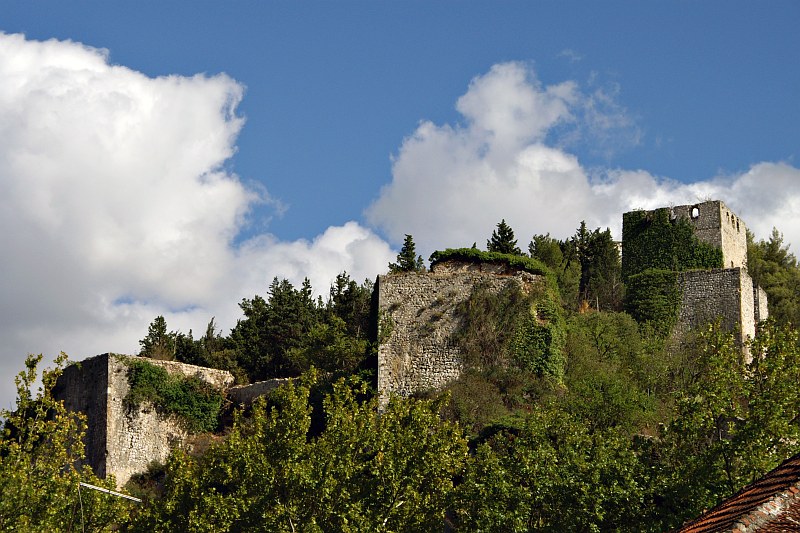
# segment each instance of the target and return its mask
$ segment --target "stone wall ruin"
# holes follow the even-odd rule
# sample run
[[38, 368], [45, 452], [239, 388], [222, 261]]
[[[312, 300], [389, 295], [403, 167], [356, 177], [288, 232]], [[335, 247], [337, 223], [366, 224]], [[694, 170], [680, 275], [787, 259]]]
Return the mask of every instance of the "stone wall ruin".
[[455, 312], [458, 305], [467, 299], [476, 285], [483, 284], [491, 290], [498, 292], [511, 280], [524, 288], [543, 283], [542, 277], [495, 263], [471, 263], [456, 261], [446, 261], [435, 265], [430, 273], [408, 272], [392, 273], [378, 277], [376, 284], [378, 295], [378, 390], [384, 403], [391, 394], [406, 396], [441, 388], [461, 375], [462, 367], [461, 354], [450, 338], [460, 322]]
[[[160, 413], [156, 406], [146, 402], [137, 406], [126, 405], [124, 401], [129, 391], [127, 361], [136, 357], [113, 354], [102, 354], [68, 366], [58, 380], [53, 393], [55, 398], [63, 400], [67, 409], [84, 413], [87, 419], [87, 431], [84, 439], [86, 452], [85, 463], [90, 466], [98, 477], [114, 476], [118, 486], [122, 486], [135, 474], [145, 472], [151, 462], [165, 462], [172, 449], [185, 443], [190, 436], [179, 419]], [[149, 363], [163, 368], [170, 373], [196, 377], [208, 383], [219, 390], [223, 390], [232, 385], [234, 378], [229, 372], [170, 361], [147, 359]]]
[[719, 320], [724, 330], [735, 332], [738, 344], [743, 347], [749, 338], [754, 337], [758, 321], [767, 319], [768, 313], [766, 292], [754, 283], [747, 271], [747, 229], [743, 221], [721, 201], [708, 201], [696, 204], [669, 207], [671, 220], [681, 219], [689, 222], [698, 240], [719, 248], [722, 252], [724, 269], [692, 270], [679, 273], [678, 280], [681, 297], [681, 306], [672, 337], [681, 340], [694, 328]]

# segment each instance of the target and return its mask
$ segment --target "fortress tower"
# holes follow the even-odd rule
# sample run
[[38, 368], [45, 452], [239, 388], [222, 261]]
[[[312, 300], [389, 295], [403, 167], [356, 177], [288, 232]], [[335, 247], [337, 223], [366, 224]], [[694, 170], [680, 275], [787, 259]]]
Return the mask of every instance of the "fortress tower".
[[[768, 316], [766, 293], [754, 283], [747, 271], [747, 229], [743, 221], [721, 201], [708, 201], [696, 204], [667, 207], [649, 211], [634, 211], [623, 214], [623, 272], [629, 285], [634, 285], [637, 276], [651, 269], [674, 271], [680, 302], [677, 319], [672, 334], [673, 339], [683, 338], [691, 329], [718, 320], [724, 329], [736, 332], [738, 344], [744, 346], [747, 340], [755, 335], [756, 324]], [[692, 235], [686, 235], [683, 222], [691, 229]]]
[[723, 268], [747, 268], [747, 246], [746, 235], [747, 229], [743, 222], [721, 201], [708, 201], [699, 204], [675, 206], [670, 209], [671, 216], [688, 221], [694, 229], [695, 235], [699, 240], [720, 249], [723, 255]]

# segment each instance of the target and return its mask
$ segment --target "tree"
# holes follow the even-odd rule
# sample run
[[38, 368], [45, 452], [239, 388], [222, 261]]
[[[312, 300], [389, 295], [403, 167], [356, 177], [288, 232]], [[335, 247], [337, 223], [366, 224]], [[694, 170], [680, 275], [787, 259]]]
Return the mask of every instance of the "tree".
[[556, 273], [562, 266], [564, 259], [560, 241], [551, 237], [549, 233], [545, 235], [534, 235], [529, 245], [529, 253], [532, 258], [539, 260]]
[[624, 291], [622, 283], [620, 253], [614, 242], [609, 229], [601, 232], [598, 228], [592, 231], [588, 230], [585, 221], [582, 221], [571, 241], [569, 260], [575, 260], [580, 264], [579, 300], [592, 306], [596, 305], [611, 310], [621, 310]]
[[112, 523], [121, 523], [129, 510], [130, 503], [96, 491], [84, 490], [78, 494], [79, 481], [111, 489], [116, 489], [113, 477], [103, 480], [97, 479], [88, 466], [78, 467], [79, 462], [84, 458], [83, 438], [85, 431], [85, 418], [81, 414], [68, 411], [62, 402], [53, 398], [52, 392], [67, 356], [63, 353], [55, 360], [56, 368], [43, 370], [41, 378], [42, 384], [36, 395], [31, 394], [38, 375], [37, 368], [43, 356], [28, 356], [25, 371], [19, 373], [15, 379], [18, 394], [16, 408], [13, 412], [0, 409], [0, 419], [5, 419], [0, 439], [0, 531], [72, 531], [81, 529], [81, 521], [85, 531], [105, 531]]
[[495, 252], [507, 254], [522, 255], [521, 250], [517, 247], [517, 243], [512, 228], [506, 224], [504, 218], [496, 227], [497, 229], [492, 232], [492, 236], [487, 242], [487, 250], [491, 252]]
[[177, 334], [174, 332], [168, 332], [166, 322], [163, 316], [159, 314], [148, 327], [148, 335], [143, 339], [139, 341], [141, 347], [139, 355], [145, 357], [162, 360], [173, 360], [175, 357], [176, 344], [175, 343]]
[[783, 245], [783, 235], [774, 227], [769, 240], [754, 242], [753, 236], [748, 231], [748, 270], [755, 283], [763, 288], [767, 294], [769, 303], [769, 315], [779, 323], [784, 324], [790, 323], [796, 326], [800, 326], [800, 267], [795, 256], [789, 250], [789, 245]]
[[290, 350], [301, 347], [307, 334], [321, 319], [321, 311], [318, 303], [313, 297], [310, 283], [306, 278], [301, 288], [297, 289], [286, 279], [279, 281], [276, 276], [269, 287], [269, 300], [257, 295], [250, 299], [243, 299], [240, 305], [245, 317], [239, 320], [230, 335], [230, 343], [237, 353], [238, 362], [252, 381], [276, 377], [287, 377], [299, 375], [302, 370], [288, 354]]
[[676, 409], [672, 420], [661, 434], [661, 438], [651, 444], [649, 469], [655, 473], [653, 486], [659, 487], [655, 496], [658, 501], [657, 513], [663, 522], [660, 530], [669, 530], [733, 494], [800, 450], [800, 428], [797, 423], [800, 410], [800, 389], [796, 386], [800, 376], [800, 337], [795, 330], [769, 321], [760, 328], [750, 348], [752, 359], [749, 363], [744, 361], [742, 349], [736, 345], [733, 334], [723, 332], [718, 325], [712, 325], [702, 332], [694, 349], [696, 361], [692, 378], [682, 390], [676, 392]]
[[416, 256], [415, 246], [412, 235], [406, 234], [403, 245], [400, 252], [397, 256], [397, 263], [389, 263], [389, 269], [391, 273], [400, 272], [420, 272], [424, 271], [424, 262], [421, 256]]
[[655, 390], [661, 375], [667, 373], [665, 362], [658, 352], [655, 357], [645, 351], [637, 323], [626, 313], [601, 312], [572, 315], [568, 323], [566, 349], [566, 393], [560, 397], [560, 405], [580, 420], [590, 429], [618, 429], [627, 434], [634, 434], [648, 426], [655, 415], [657, 400]]
[[357, 339], [366, 339], [370, 332], [370, 314], [373, 283], [367, 279], [360, 287], [346, 272], [339, 273], [330, 288], [327, 309], [329, 313], [342, 319], [345, 323], [348, 333]]
[[532, 411], [514, 426], [492, 428], [469, 461], [454, 499], [454, 512], [459, 530], [470, 531], [639, 531], [643, 529], [637, 521], [639, 508], [644, 498], [641, 467], [626, 438], [613, 432], [590, 432], [570, 415], [544, 407]]
[[214, 445], [200, 458], [177, 452], [168, 460], [164, 495], [144, 508], [133, 530], [146, 531], [434, 531], [442, 528], [455, 477], [461, 473], [467, 452], [466, 441], [457, 425], [440, 421], [437, 402], [395, 398], [379, 413], [376, 399], [362, 403], [357, 400], [366, 390], [364, 383], [337, 381], [323, 402], [325, 426], [319, 435], [310, 435], [313, 374], [274, 390], [269, 403], [261, 399], [254, 403], [250, 417], [239, 412], [226, 439]]
[[563, 305], [570, 307], [575, 306], [578, 300], [578, 295], [581, 270], [578, 262], [573, 260], [575, 256], [574, 245], [571, 240], [562, 241], [551, 237], [547, 235], [534, 235], [528, 247], [530, 256], [541, 261], [555, 273]]

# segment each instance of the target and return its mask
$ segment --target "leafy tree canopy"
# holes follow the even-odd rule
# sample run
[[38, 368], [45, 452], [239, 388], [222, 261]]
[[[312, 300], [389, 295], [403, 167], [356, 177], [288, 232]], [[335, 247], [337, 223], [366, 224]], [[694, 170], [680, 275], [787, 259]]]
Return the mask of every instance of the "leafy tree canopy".
[[769, 315], [780, 324], [792, 324], [796, 327], [800, 325], [800, 266], [795, 256], [789, 250], [789, 245], [784, 245], [783, 236], [777, 229], [773, 229], [770, 239], [755, 242], [753, 236], [748, 231], [748, 270], [755, 283], [762, 287], [767, 294], [769, 305]]
[[148, 335], [143, 339], [139, 341], [141, 348], [139, 355], [155, 359], [166, 360], [173, 360], [175, 356], [177, 334], [174, 332], [168, 332], [165, 318], [159, 314], [148, 327]]
[[78, 464], [84, 457], [83, 436], [85, 432], [85, 417], [78, 413], [68, 411], [62, 402], [54, 399], [52, 392], [67, 356], [63, 353], [55, 360], [56, 368], [43, 370], [39, 392], [33, 393], [42, 356], [28, 356], [25, 370], [19, 373], [15, 379], [17, 390], [17, 402], [15, 411], [0, 410], [0, 418], [4, 419], [0, 443], [0, 531], [102, 531], [124, 521], [130, 509], [130, 502], [89, 490], [79, 491], [79, 481], [115, 490], [114, 478], [99, 480], [88, 466], [79, 468]]

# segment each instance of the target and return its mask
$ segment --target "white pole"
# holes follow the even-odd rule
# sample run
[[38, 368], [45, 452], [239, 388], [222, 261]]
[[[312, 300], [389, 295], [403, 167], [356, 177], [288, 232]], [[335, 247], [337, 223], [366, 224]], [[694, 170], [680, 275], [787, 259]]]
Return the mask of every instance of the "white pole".
[[79, 486], [81, 486], [109, 494], [134, 501], [141, 504], [142, 500], [137, 498], [114, 491], [82, 482], [79, 482]]

